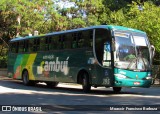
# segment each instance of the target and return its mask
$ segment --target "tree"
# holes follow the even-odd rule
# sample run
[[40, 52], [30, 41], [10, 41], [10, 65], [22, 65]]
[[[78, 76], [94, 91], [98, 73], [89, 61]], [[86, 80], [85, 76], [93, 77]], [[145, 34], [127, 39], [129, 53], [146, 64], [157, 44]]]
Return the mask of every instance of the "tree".
[[150, 40], [151, 44], [155, 45], [157, 52], [160, 52], [160, 42], [159, 44], [160, 40], [159, 38], [160, 34], [160, 11], [159, 7], [156, 6], [150, 2], [144, 2], [143, 10], [142, 11], [138, 10], [137, 11], [137, 7], [136, 4], [133, 4], [130, 9], [130, 10], [127, 15], [127, 19], [129, 20], [128, 23], [124, 23], [124, 25], [136, 28], [144, 31], [147, 32], [148, 35]]
[[[50, 17], [49, 18], [46, 16], [50, 16], [50, 12], [53, 12], [54, 8], [53, 9], [53, 4], [52, 0], [38, 0], [40, 1], [34, 0], [1, 0], [0, 5], [0, 42], [1, 40], [0, 49], [1, 47], [0, 51], [3, 52], [0, 56], [0, 62], [5, 58], [6, 58], [6, 52], [5, 50], [9, 47], [6, 47], [6, 45], [10, 39], [20, 36], [28, 35], [29, 33], [33, 33], [34, 30], [37, 30], [41, 32], [39, 33], [45, 33], [49, 31], [49, 26], [46, 25], [50, 25]], [[6, 61], [6, 59], [4, 60]]]

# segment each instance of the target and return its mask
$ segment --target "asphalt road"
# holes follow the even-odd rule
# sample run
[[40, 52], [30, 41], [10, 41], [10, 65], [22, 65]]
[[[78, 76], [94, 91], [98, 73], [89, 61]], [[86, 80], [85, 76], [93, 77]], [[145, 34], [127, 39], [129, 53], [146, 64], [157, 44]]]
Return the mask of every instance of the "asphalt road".
[[[13, 105], [24, 106], [28, 105], [37, 106], [45, 106], [52, 107], [52, 110], [45, 110], [41, 112], [22, 112], [25, 113], [53, 113], [60, 114], [71, 113], [76, 114], [74, 113], [82, 114], [86, 113], [88, 114], [105, 113], [103, 114], [114, 113], [118, 113], [116, 114], [124, 113], [128, 114], [133, 113], [139, 114], [144, 112], [148, 114], [149, 114], [153, 113], [152, 111], [134, 111], [136, 110], [128, 111], [112, 111], [104, 110], [105, 106], [108, 108], [107, 106], [118, 106], [118, 108], [124, 106], [128, 105], [129, 106], [134, 106], [149, 105], [151, 106], [156, 105], [160, 106], [160, 87], [142, 88], [123, 88], [121, 93], [117, 94], [114, 93], [111, 88], [92, 88], [92, 91], [89, 93], [83, 93], [81, 89], [81, 86], [74, 84], [66, 84], [62, 83], [60, 84], [55, 88], [48, 88], [45, 84], [41, 83], [36, 85], [37, 86], [24, 86], [21, 81], [17, 80], [13, 80], [8, 78], [2, 77], [0, 77], [0, 105], [6, 105], [8, 106]], [[4, 112], [6, 113], [10, 114], [11, 113], [23, 113], [18, 111], [18, 112]], [[75, 111], [67, 111], [64, 109], [72, 109]], [[84, 107], [88, 107], [86, 106], [90, 107], [89, 110], [84, 108]], [[155, 111], [154, 110], [154, 114], [156, 113], [160, 113], [159, 111]], [[76, 106], [80, 104], [80, 107]], [[55, 110], [56, 108], [61, 110]], [[5, 113], [1, 112], [0, 113]]]

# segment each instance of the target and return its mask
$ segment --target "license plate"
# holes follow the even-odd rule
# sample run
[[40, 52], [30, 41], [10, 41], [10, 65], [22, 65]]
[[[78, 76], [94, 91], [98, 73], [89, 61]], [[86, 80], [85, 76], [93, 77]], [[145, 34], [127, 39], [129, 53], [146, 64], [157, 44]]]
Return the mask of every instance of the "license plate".
[[134, 82], [134, 85], [140, 85], [140, 82]]

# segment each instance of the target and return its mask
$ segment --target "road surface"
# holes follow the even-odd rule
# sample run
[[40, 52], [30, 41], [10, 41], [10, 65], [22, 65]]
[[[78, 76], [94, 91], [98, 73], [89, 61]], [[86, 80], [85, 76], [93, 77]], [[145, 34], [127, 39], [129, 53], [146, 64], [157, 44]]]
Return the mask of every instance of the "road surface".
[[[24, 113], [51, 113], [62, 114], [69, 113], [67, 114], [73, 113], [84, 114], [84, 112], [88, 114], [104, 113], [113, 113], [113, 112], [118, 114], [122, 113], [126, 114], [135, 113], [139, 114], [145, 112], [143, 111], [134, 111], [136, 110], [130, 111], [112, 111], [104, 110], [105, 106], [117, 106], [120, 108], [127, 105], [130, 106], [135, 106], [148, 105], [152, 106], [155, 105], [160, 106], [160, 87], [142, 88], [123, 88], [121, 92], [122, 93], [116, 94], [114, 93], [111, 88], [92, 88], [92, 91], [89, 93], [83, 93], [81, 87], [81, 86], [74, 84], [67, 84], [61, 83], [55, 88], [49, 88], [43, 83], [38, 84], [35, 86], [24, 86], [22, 82], [18, 80], [14, 80], [9, 78], [6, 78], [1, 76], [0, 79], [0, 105], [11, 106], [9, 105], [27, 106], [25, 105], [38, 106], [53, 106], [51, 110], [47, 111], [45, 110], [41, 112], [23, 112]], [[76, 109], [73, 111], [65, 111], [65, 108], [69, 108]], [[152, 111], [144, 111], [149, 114], [153, 113]], [[84, 107], [88, 107], [87, 106], [91, 108], [92, 109], [84, 109]], [[56, 107], [61, 109], [63, 110], [56, 110], [55, 112]], [[160, 112], [158, 111], [154, 111], [154, 113], [158, 113], [160, 114]], [[14, 112], [6, 112], [4, 112], [9, 114]], [[21, 113], [23, 113], [18, 111], [16, 114]], [[101, 105], [104, 108], [100, 109]], [[80, 104], [80, 107], [76, 106]], [[99, 111], [97, 113], [97, 110], [101, 110]], [[65, 106], [69, 106], [70, 107], [65, 107]]]

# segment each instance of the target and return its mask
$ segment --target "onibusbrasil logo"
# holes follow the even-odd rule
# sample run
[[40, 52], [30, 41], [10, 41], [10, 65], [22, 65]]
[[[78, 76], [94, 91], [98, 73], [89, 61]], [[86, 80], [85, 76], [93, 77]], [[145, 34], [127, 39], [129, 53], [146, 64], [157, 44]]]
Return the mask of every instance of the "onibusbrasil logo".
[[50, 71], [57, 72], [61, 72], [65, 74], [63, 75], [67, 75], [69, 71], [68, 63], [69, 57], [67, 57], [65, 61], [60, 61], [59, 56], [58, 58], [57, 56], [55, 61], [47, 61], [49, 60], [43, 61], [41, 62], [40, 66], [37, 66], [37, 74], [42, 74], [44, 70], [46, 72], [52, 72]]

